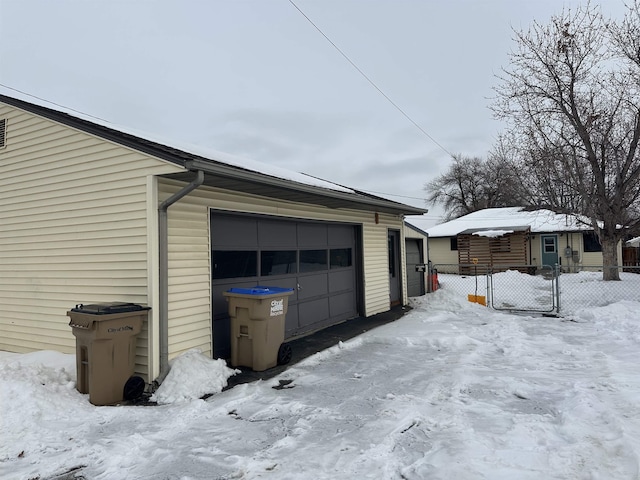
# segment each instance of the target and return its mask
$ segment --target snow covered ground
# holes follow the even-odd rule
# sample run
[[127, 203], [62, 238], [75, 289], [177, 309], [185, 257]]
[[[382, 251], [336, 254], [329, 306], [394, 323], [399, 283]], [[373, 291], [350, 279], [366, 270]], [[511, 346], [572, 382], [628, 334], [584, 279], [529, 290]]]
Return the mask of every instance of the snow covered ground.
[[[434, 479], [519, 479], [639, 479], [640, 470], [640, 274], [634, 300], [601, 301], [598, 307], [576, 308], [564, 319], [508, 314], [470, 303], [452, 288], [413, 300], [414, 310], [400, 319], [305, 359], [272, 380], [246, 384], [221, 392], [227, 378], [234, 371], [193, 351], [175, 361], [173, 373], [157, 393], [158, 406], [95, 407], [75, 389], [75, 357], [47, 351], [20, 355], [0, 353], [0, 479], [49, 479], [70, 471], [87, 479]], [[632, 279], [605, 285], [598, 281], [584, 282], [583, 295], [601, 299], [613, 288], [629, 288]], [[216, 395], [200, 401], [204, 386]]]

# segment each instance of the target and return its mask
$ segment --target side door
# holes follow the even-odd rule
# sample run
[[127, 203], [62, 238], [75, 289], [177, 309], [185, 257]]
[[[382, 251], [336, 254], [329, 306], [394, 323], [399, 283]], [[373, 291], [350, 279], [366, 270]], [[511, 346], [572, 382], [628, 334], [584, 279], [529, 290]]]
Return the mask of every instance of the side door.
[[547, 265], [552, 267], [558, 263], [558, 235], [541, 235], [540, 239], [541, 243], [541, 250], [542, 248], [541, 257], [542, 265]]
[[422, 244], [421, 240], [410, 238], [405, 239], [406, 265], [406, 279], [408, 296], [411, 297], [420, 296], [425, 294], [425, 288], [424, 281], [425, 273], [416, 271], [416, 265], [424, 263], [422, 253]]

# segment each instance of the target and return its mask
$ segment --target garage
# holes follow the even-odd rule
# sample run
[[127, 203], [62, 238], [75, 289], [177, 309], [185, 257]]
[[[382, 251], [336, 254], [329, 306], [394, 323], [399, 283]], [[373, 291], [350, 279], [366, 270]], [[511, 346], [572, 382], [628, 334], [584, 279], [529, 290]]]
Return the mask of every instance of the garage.
[[289, 309], [286, 319], [286, 338], [308, 333], [345, 320], [358, 316], [358, 274], [359, 254], [356, 240], [359, 235], [359, 228], [351, 224], [302, 220], [267, 216], [234, 214], [212, 211], [210, 223], [211, 233], [211, 261], [213, 308], [214, 358], [228, 358], [230, 354], [230, 325], [225, 297], [221, 293], [233, 287], [274, 286], [294, 289], [294, 294], [289, 299]]

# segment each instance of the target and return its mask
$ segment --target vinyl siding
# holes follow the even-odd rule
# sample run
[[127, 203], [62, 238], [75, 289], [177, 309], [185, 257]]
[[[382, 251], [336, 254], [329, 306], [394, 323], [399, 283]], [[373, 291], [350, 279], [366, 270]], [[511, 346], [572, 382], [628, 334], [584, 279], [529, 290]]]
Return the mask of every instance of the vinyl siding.
[[[180, 171], [180, 167], [15, 108], [0, 104], [0, 118], [7, 119], [6, 147], [0, 150], [0, 349], [17, 352], [51, 349], [69, 353], [75, 353], [75, 342], [66, 312], [76, 304], [118, 301], [142, 303], [151, 305], [150, 320], [138, 338], [137, 371], [148, 378], [156, 376], [158, 351], [157, 307], [159, 303], [158, 282], [157, 205], [185, 185], [155, 176]], [[257, 213], [301, 219], [335, 221], [360, 225], [363, 233], [364, 303], [362, 314], [369, 316], [389, 309], [389, 288], [387, 250], [387, 229], [403, 230], [400, 216], [380, 214], [376, 225], [374, 212], [329, 209], [321, 206], [292, 203], [205, 187], [201, 187], [169, 208], [169, 341], [170, 357], [192, 348], [200, 348], [206, 355], [211, 353], [211, 330], [209, 208], [237, 212]]]
[[429, 237], [428, 246], [429, 250], [428, 257], [433, 263], [436, 268], [438, 264], [443, 265], [456, 265], [458, 262], [458, 250], [451, 250], [450, 237]]
[[[202, 186], [198, 188], [168, 209], [169, 241], [169, 352], [170, 359], [191, 348], [198, 348], [211, 355], [212, 336], [211, 325], [211, 306], [209, 216], [210, 208], [223, 211], [263, 214], [301, 219], [344, 222], [363, 226], [364, 282], [365, 293], [363, 314], [367, 316], [389, 310], [389, 287], [387, 251], [387, 228], [401, 229], [402, 221], [399, 217], [381, 214], [377, 225], [373, 212], [329, 209], [324, 207], [281, 201]], [[159, 183], [159, 201], [164, 200], [184, 186], [180, 183], [162, 179]]]
[[363, 224], [363, 251], [365, 303], [366, 316], [372, 315], [389, 310], [390, 302], [390, 288], [388, 250], [388, 229], [395, 227], [399, 229], [399, 225], [390, 225], [391, 222], [385, 221], [385, 216], [380, 215], [380, 223], [368, 222]]
[[[0, 349], [17, 352], [51, 349], [67, 353], [75, 353], [75, 342], [66, 312], [76, 304], [121, 301], [149, 304], [148, 231], [148, 175], [178, 171], [178, 167], [46, 119], [0, 104], [0, 118], [7, 118], [6, 146], [0, 153]], [[145, 325], [137, 344], [137, 371], [145, 374], [148, 364], [148, 331]]]

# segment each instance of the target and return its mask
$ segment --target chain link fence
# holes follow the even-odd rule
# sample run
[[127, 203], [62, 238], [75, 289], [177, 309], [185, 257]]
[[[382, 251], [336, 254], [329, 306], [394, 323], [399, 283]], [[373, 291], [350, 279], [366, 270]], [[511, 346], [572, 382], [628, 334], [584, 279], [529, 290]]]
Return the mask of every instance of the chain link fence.
[[[568, 315], [581, 308], [597, 307], [624, 300], [640, 301], [640, 268], [637, 272], [626, 267], [581, 266], [580, 271], [570, 272], [562, 272], [559, 266], [507, 265], [439, 264], [432, 267], [430, 278], [437, 278], [437, 287], [448, 290], [471, 301], [492, 307], [497, 310], [533, 312]], [[603, 281], [603, 268], [614, 268], [619, 270], [620, 281]], [[597, 296], [592, 295], [594, 282], [601, 294]]]
[[[625, 300], [632, 301], [640, 301], [640, 269], [633, 271], [626, 271], [630, 267], [617, 266], [607, 267], [599, 266], [581, 266], [580, 272], [570, 273], [561, 273], [558, 278], [559, 290], [559, 313], [566, 315], [583, 308], [598, 307]], [[621, 281], [603, 281], [603, 268], [617, 269]], [[589, 293], [594, 290], [586, 287], [596, 285], [600, 294], [596, 296]]]

